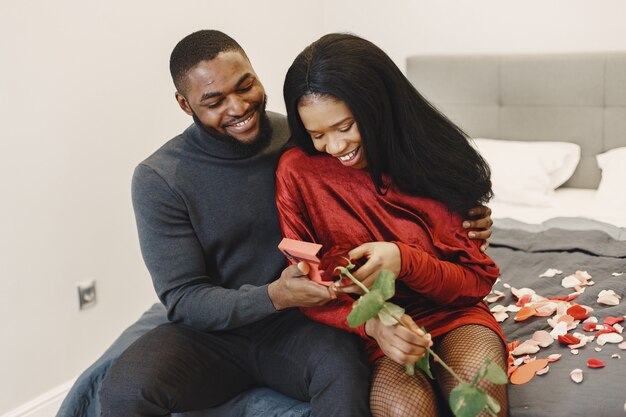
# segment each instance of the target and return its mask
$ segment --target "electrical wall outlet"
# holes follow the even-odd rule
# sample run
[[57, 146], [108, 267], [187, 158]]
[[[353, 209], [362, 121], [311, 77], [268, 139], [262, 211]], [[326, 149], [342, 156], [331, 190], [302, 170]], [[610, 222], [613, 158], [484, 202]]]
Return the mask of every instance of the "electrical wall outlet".
[[97, 300], [96, 293], [96, 282], [94, 278], [93, 280], [89, 280], [78, 283], [77, 284], [79, 307], [80, 310], [90, 307], [96, 304]]

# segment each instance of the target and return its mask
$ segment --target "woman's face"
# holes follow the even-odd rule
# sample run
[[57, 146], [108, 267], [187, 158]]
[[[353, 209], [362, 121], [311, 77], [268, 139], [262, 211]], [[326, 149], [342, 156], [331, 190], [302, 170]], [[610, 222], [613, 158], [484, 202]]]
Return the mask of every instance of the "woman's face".
[[364, 169], [367, 164], [360, 133], [351, 111], [345, 102], [331, 96], [311, 95], [302, 98], [298, 106], [298, 111], [305, 128], [309, 134], [317, 151], [326, 153], [336, 158], [345, 166], [357, 169]]

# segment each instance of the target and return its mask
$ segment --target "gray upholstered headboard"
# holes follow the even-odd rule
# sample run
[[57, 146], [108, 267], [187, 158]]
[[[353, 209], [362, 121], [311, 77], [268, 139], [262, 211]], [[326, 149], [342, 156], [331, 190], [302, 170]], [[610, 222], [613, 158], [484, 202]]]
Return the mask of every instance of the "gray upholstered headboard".
[[515, 140], [569, 141], [581, 145], [582, 156], [577, 170], [565, 186], [588, 188], [596, 188], [600, 178], [600, 171], [596, 164], [595, 155], [616, 147], [626, 146], [626, 52], [606, 54], [435, 56], [412, 56], [407, 59], [407, 76], [420, 92], [472, 137]]

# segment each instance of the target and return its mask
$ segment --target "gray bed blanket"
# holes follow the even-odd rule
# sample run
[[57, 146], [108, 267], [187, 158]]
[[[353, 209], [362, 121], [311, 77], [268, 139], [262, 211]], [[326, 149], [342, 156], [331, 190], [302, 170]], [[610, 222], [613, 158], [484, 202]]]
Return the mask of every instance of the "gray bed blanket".
[[[516, 303], [505, 283], [517, 288], [531, 288], [544, 297], [565, 296], [574, 291], [561, 286], [561, 281], [564, 277], [577, 271], [588, 271], [596, 285], [586, 287], [585, 292], [573, 301], [591, 307], [595, 310], [591, 315], [597, 317], [600, 324], [606, 316], [620, 317], [626, 315], [626, 307], [624, 299], [616, 306], [609, 306], [597, 303], [597, 297], [601, 290], [613, 290], [621, 296], [626, 295], [626, 241], [617, 241], [602, 231], [550, 229], [534, 233], [520, 230], [494, 228], [488, 253], [498, 264], [501, 270], [501, 280], [493, 287], [506, 293], [506, 298], [494, 304], [508, 305]], [[550, 371], [542, 376], [536, 376], [527, 384], [509, 386], [510, 415], [514, 417], [573, 416], [615, 417], [624, 415], [626, 399], [626, 352], [619, 349], [616, 344], [607, 344], [601, 347], [595, 341], [581, 348], [578, 355], [573, 355], [568, 347], [554, 343], [550, 347], [541, 349], [535, 356], [542, 359], [553, 353], [560, 353], [563, 357], [558, 361], [550, 364]], [[508, 341], [530, 339], [536, 330], [552, 331], [545, 317], [533, 317], [523, 322], [514, 322], [514, 312], [501, 324]], [[570, 380], [570, 372], [576, 368], [583, 369], [585, 379], [579, 385]], [[586, 364], [588, 358], [598, 358], [607, 364], [602, 369], [590, 369]], [[552, 278], [538, 277], [549, 268], [560, 269], [563, 273]], [[575, 331], [588, 335], [580, 324]], [[611, 358], [615, 354], [621, 355], [621, 359]], [[613, 274], [625, 273], [619, 277]]]
[[[576, 299], [578, 303], [593, 307], [600, 322], [607, 316], [623, 316], [626, 312], [624, 300], [617, 306], [603, 306], [596, 302], [598, 293], [604, 289], [611, 289], [622, 296], [626, 295], [626, 241], [614, 240], [606, 231], [553, 229], [528, 231], [515, 229], [495, 228], [488, 253], [499, 265], [503, 275], [494, 288], [504, 291], [507, 297], [497, 303], [506, 306], [514, 302], [509, 290], [504, 287], [505, 282], [516, 288], [529, 287], [544, 296], [564, 296], [572, 291], [560, 286], [561, 278], [578, 270], [583, 270], [591, 274], [595, 283]], [[544, 358], [553, 353], [562, 353], [562, 358], [551, 365], [548, 374], [536, 377], [526, 385], [509, 385], [510, 401], [510, 416], [515, 417], [595, 416], [600, 417], [623, 416], [626, 394], [626, 351], [620, 351], [616, 345], [606, 344], [599, 353], [594, 350], [597, 345], [595, 341], [581, 349], [578, 355], [572, 355], [567, 348], [556, 343], [540, 351], [536, 356]], [[98, 360], [79, 377], [63, 403], [57, 417], [98, 417], [100, 410], [98, 393], [102, 379], [110, 365], [125, 348], [143, 333], [167, 320], [163, 305], [156, 304], [128, 328]], [[218, 408], [182, 414], [186, 417], [304, 417], [310, 414], [309, 405], [286, 397], [269, 389], [257, 389], [245, 393]], [[534, 317], [522, 322], [515, 322], [511, 316], [501, 324], [508, 340], [527, 340], [537, 330], [550, 330], [545, 318]], [[580, 384], [573, 383], [568, 375], [575, 367], [584, 370], [584, 381]], [[606, 367], [599, 369], [589, 369], [585, 362], [591, 356], [606, 362]], [[549, 268], [559, 268], [564, 273], [553, 278], [538, 278]], [[612, 359], [611, 354], [622, 354], [622, 359]], [[621, 277], [611, 274], [625, 272]]]

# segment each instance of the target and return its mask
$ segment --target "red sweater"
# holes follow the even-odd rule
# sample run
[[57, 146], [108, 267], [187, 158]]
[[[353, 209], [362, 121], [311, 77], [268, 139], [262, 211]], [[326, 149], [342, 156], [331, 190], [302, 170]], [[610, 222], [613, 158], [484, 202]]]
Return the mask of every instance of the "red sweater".
[[[325, 155], [308, 155], [297, 147], [284, 153], [280, 160], [277, 172], [276, 199], [283, 236], [322, 244], [322, 265], [326, 254], [348, 251], [366, 242], [380, 241], [395, 242], [399, 248], [401, 256], [401, 271], [396, 283], [396, 295], [390, 301], [402, 306], [418, 325], [424, 326], [434, 338], [465, 324], [481, 324], [493, 330], [505, 341], [500, 327], [482, 300], [490, 291], [500, 271], [493, 260], [479, 250], [480, 242], [470, 240], [459, 216], [448, 211], [444, 205], [434, 200], [407, 195], [392, 187], [383, 196], [377, 192], [368, 172], [345, 167], [335, 158]], [[303, 313], [314, 320], [359, 334], [365, 340], [371, 361], [383, 355], [376, 342], [365, 333], [365, 326], [350, 328], [346, 319], [351, 310], [354, 300], [346, 294], [322, 307], [302, 308]]]

